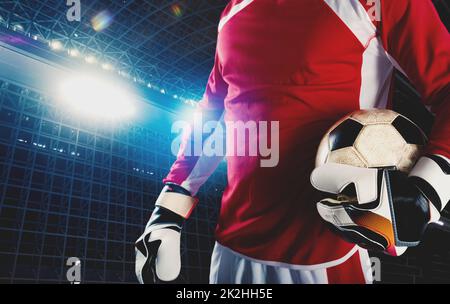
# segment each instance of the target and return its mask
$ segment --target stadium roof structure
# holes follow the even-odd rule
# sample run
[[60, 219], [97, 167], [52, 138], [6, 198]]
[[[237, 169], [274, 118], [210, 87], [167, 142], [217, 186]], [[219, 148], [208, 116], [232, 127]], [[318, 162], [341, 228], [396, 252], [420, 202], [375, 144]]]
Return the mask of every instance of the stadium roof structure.
[[[178, 99], [187, 100], [198, 100], [202, 95], [207, 78], [213, 64], [218, 20], [221, 12], [229, 0], [99, 0], [81, 1], [81, 21], [68, 21], [66, 14], [69, 8], [64, 0], [19, 0], [7, 1], [3, 0], [0, 4], [0, 25], [21, 33], [36, 40], [48, 43], [56, 51], [67, 51], [69, 55], [82, 57], [87, 61], [96, 62], [106, 69], [114, 69], [126, 77]], [[450, 8], [445, 0], [433, 0], [442, 16], [445, 24], [449, 27]]]
[[[39, 1], [35, 0], [16, 0], [14, 1], [0, 1], [0, 24], [40, 41], [47, 42], [57, 50], [66, 50], [89, 60], [95, 60], [107, 67], [113, 67], [130, 78], [177, 97], [196, 100], [201, 97], [214, 59], [215, 45], [219, 17], [228, 0], [199, 0], [179, 1], [157, 0], [123, 0], [81, 1], [81, 21], [69, 21], [66, 16], [69, 7], [64, 0]], [[102, 30], [95, 30], [95, 16], [105, 23], [110, 21], [110, 25]]]

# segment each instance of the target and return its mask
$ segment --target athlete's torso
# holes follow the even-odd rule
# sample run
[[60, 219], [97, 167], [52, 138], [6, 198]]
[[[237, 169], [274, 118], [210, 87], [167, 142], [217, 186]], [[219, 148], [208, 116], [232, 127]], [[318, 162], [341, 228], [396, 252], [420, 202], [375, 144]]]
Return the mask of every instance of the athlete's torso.
[[[257, 259], [304, 265], [324, 263], [338, 259], [344, 255], [354, 246], [342, 240], [326, 227], [317, 214], [315, 206], [318, 197], [308, 181], [314, 165], [315, 153], [322, 136], [331, 125], [347, 113], [363, 107], [385, 107], [392, 68], [381, 55], [375, 36], [375, 29], [370, 27], [370, 19], [360, 21], [367, 28], [356, 35], [351, 24], [358, 21], [365, 12], [363, 6], [341, 7], [338, 1], [302, 0], [243, 0], [231, 2], [224, 12], [220, 26], [217, 49], [223, 78], [228, 85], [228, 94], [225, 100], [225, 121], [280, 121], [279, 142], [280, 146], [278, 166], [271, 168], [260, 167], [260, 157], [228, 157], [228, 185], [223, 198], [222, 207], [216, 234], [219, 242], [243, 254]], [[358, 1], [339, 1], [357, 5]]]

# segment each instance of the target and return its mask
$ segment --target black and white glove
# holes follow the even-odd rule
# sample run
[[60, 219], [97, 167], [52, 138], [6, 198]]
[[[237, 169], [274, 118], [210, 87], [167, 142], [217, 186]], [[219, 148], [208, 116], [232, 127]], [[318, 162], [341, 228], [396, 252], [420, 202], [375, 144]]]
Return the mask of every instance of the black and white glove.
[[[369, 249], [380, 250], [390, 255], [397, 256], [403, 254], [407, 248], [418, 245], [425, 229], [429, 223], [437, 222], [440, 217], [440, 212], [450, 200], [450, 164], [448, 159], [442, 156], [432, 155], [420, 159], [408, 176], [399, 171], [384, 169], [360, 168], [341, 164], [327, 163], [315, 169], [311, 175], [311, 184], [320, 191], [337, 194], [337, 198], [329, 198], [321, 200], [317, 205], [318, 212], [323, 219], [337, 228], [341, 235], [349, 241]], [[357, 193], [348, 194], [349, 189]]]
[[135, 270], [138, 281], [142, 284], [151, 284], [169, 282], [175, 280], [179, 275], [181, 268], [180, 243], [181, 229], [184, 222], [189, 216], [198, 201], [191, 196], [189, 192], [180, 186], [173, 184], [166, 184], [156, 202], [154, 210], [144, 232], [135, 243], [135, 251], [136, 255]]

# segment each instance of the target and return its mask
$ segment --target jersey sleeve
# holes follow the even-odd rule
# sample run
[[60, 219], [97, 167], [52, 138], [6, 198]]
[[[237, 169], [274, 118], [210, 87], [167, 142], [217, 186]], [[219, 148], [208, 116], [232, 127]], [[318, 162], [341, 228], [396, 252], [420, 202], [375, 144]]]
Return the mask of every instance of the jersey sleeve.
[[[200, 187], [209, 177], [214, 171], [224, 157], [224, 153], [220, 154], [205, 153], [204, 145], [209, 145], [209, 141], [223, 139], [225, 129], [223, 125], [224, 100], [227, 94], [228, 86], [224, 80], [221, 73], [221, 67], [218, 55], [216, 53], [214, 65], [209, 77], [205, 92], [192, 121], [189, 128], [182, 136], [180, 147], [176, 160], [172, 166], [167, 176], [163, 181], [165, 183], [174, 183], [181, 186], [187, 190], [194, 196]], [[202, 130], [205, 123], [208, 123], [212, 131], [203, 135]], [[217, 124], [213, 128], [211, 124]]]
[[381, 0], [381, 19], [378, 23], [378, 29], [384, 47], [394, 65], [408, 77], [421, 95], [424, 103], [435, 116], [435, 122], [430, 137], [426, 153], [441, 155], [450, 158], [450, 35], [440, 19], [433, 4], [430, 0]]

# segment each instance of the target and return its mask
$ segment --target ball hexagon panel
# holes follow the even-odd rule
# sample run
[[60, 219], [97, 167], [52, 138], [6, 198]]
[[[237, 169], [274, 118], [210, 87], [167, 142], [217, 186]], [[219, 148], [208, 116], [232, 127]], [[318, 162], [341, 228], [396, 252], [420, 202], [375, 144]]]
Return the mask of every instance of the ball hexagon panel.
[[372, 125], [368, 125], [363, 128], [359, 134], [354, 144], [354, 147], [363, 158], [369, 167], [386, 167], [397, 166], [397, 165], [402, 157], [402, 153], [407, 143], [399, 132], [390, 124], [376, 124]]

